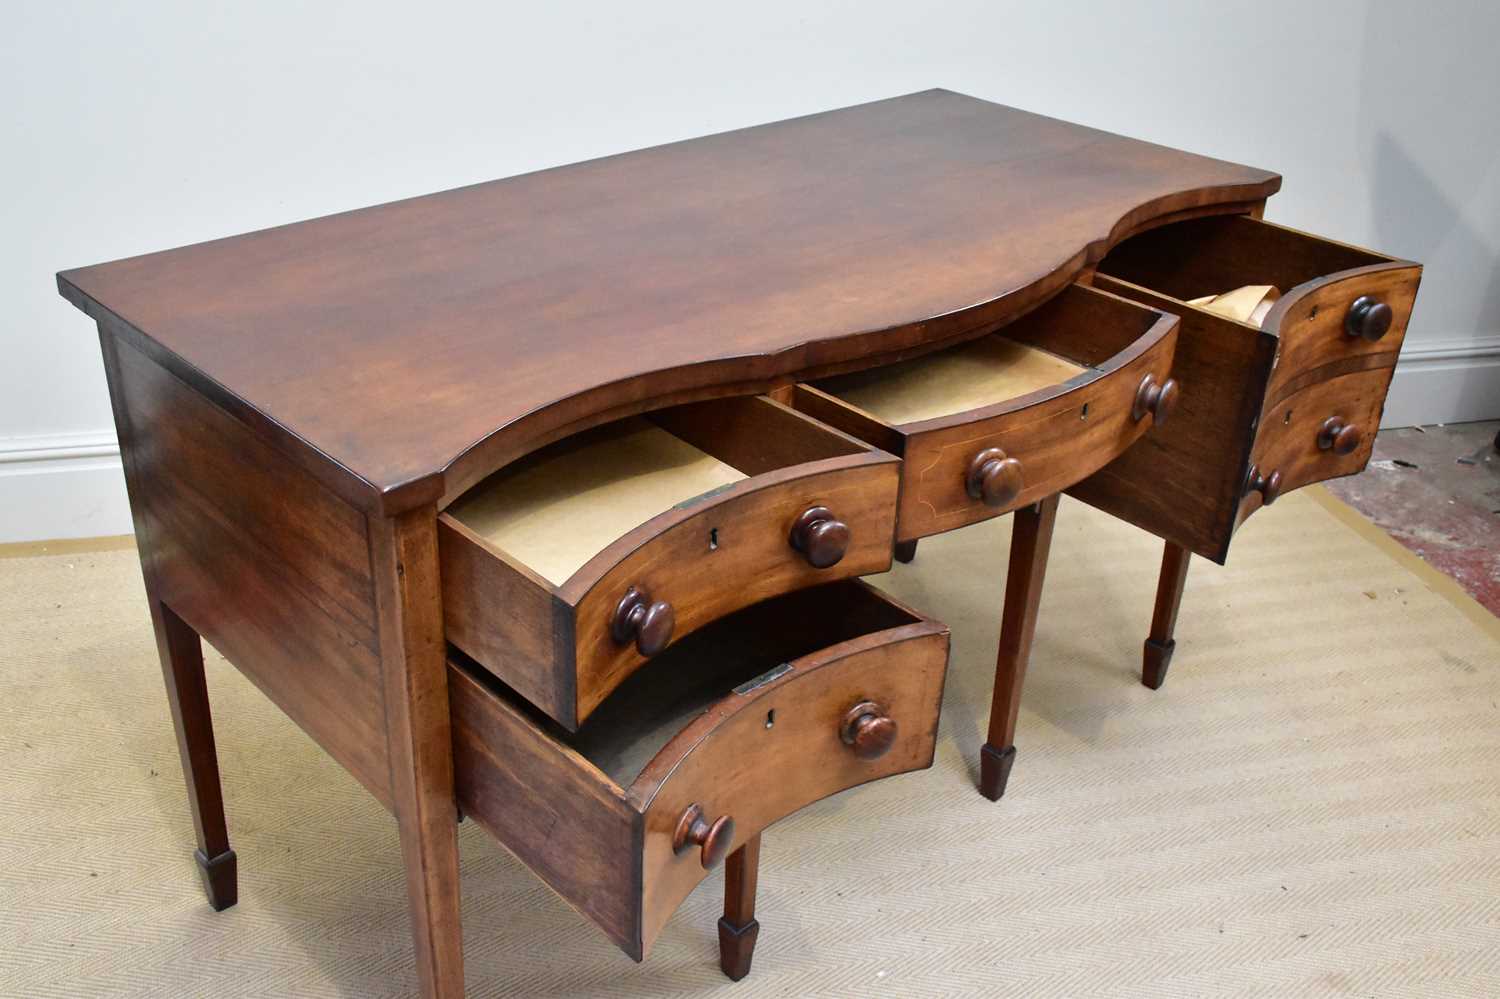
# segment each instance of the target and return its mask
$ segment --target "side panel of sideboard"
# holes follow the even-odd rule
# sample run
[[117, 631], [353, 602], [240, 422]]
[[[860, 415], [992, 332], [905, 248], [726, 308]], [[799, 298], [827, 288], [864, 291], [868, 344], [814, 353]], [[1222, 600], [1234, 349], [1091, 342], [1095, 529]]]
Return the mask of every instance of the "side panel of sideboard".
[[391, 801], [385, 710], [368, 532], [364, 515], [341, 500], [244, 425], [121, 338], [101, 328], [101, 339], [147, 583], [159, 598], [228, 659], [389, 808]]

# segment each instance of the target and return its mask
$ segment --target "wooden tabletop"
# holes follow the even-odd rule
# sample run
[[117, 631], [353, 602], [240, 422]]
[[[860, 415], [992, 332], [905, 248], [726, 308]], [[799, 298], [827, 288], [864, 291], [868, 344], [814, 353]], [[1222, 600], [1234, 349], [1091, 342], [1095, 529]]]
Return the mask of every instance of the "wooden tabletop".
[[1280, 188], [1278, 175], [1121, 137], [945, 91], [935, 90], [435, 194], [58, 274], [64, 297], [273, 438], [334, 489], [370, 509], [388, 513], [453, 496], [505, 462], [569, 431], [668, 402], [762, 389], [787, 376], [851, 369], [966, 336], [1038, 305], [1131, 229], [1165, 214], [1260, 201]]

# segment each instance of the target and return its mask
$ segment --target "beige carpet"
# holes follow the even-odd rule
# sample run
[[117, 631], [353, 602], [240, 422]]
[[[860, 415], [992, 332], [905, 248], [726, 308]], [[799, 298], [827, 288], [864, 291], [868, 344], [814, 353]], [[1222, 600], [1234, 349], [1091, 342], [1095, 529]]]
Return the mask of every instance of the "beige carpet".
[[[471, 823], [460, 827], [470, 995], [1319, 996], [1500, 996], [1500, 653], [1495, 620], [1317, 491], [1292, 495], [1252, 520], [1237, 541], [1230, 569], [1195, 564], [1169, 683], [1155, 694], [1135, 679], [1159, 551], [1154, 541], [1070, 501], [1063, 505], [1008, 798], [992, 806], [972, 790], [984, 726], [1009, 521], [995, 522], [924, 542], [917, 562], [882, 579], [883, 585], [950, 622], [956, 641], [935, 768], [829, 799], [766, 834], [756, 969], [738, 986], [718, 976], [714, 930], [721, 881], [712, 878], [682, 907], [646, 964], [634, 965]], [[374, 802], [217, 656], [209, 664], [241, 891], [239, 907], [216, 916], [201, 898], [190, 859], [191, 831], [134, 556], [130, 550], [0, 559], [0, 991], [8, 996], [392, 996], [414, 985], [395, 826]]]

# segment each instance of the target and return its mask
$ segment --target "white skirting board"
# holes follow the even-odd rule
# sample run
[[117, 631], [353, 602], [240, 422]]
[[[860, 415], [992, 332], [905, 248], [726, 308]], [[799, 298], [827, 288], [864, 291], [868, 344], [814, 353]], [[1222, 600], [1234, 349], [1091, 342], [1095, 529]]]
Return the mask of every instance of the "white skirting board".
[[1396, 369], [1382, 418], [1382, 428], [1469, 422], [1500, 419], [1500, 334], [1471, 339], [1446, 341], [1426, 340], [1405, 345]]
[[[132, 527], [117, 444], [112, 430], [85, 433], [0, 439], [0, 543], [130, 534]], [[1383, 428], [1500, 419], [1500, 334], [1472, 339], [1408, 343], [1398, 364], [1383, 416]]]
[[133, 532], [122, 468], [114, 432], [108, 430], [88, 433], [0, 439], [0, 543], [129, 534]]

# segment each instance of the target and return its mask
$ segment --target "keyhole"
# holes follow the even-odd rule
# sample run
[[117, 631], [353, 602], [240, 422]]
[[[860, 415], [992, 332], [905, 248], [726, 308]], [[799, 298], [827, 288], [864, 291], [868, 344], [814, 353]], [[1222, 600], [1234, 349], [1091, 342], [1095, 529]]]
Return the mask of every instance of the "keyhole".
[[1284, 419], [1284, 425], [1289, 425], [1292, 419], [1293, 411], [1289, 409], [1286, 413]]
[[765, 728], [769, 729], [773, 728], [775, 721], [775, 710], [772, 709], [767, 712], [765, 723]]
[[1089, 404], [1085, 403], [1082, 408], [1081, 412], [1080, 419], [1085, 420], [1088, 418], [1089, 408]]
[[718, 528], [711, 528], [709, 535], [709, 550], [713, 551], [717, 550], [719, 546], [718, 529]]

